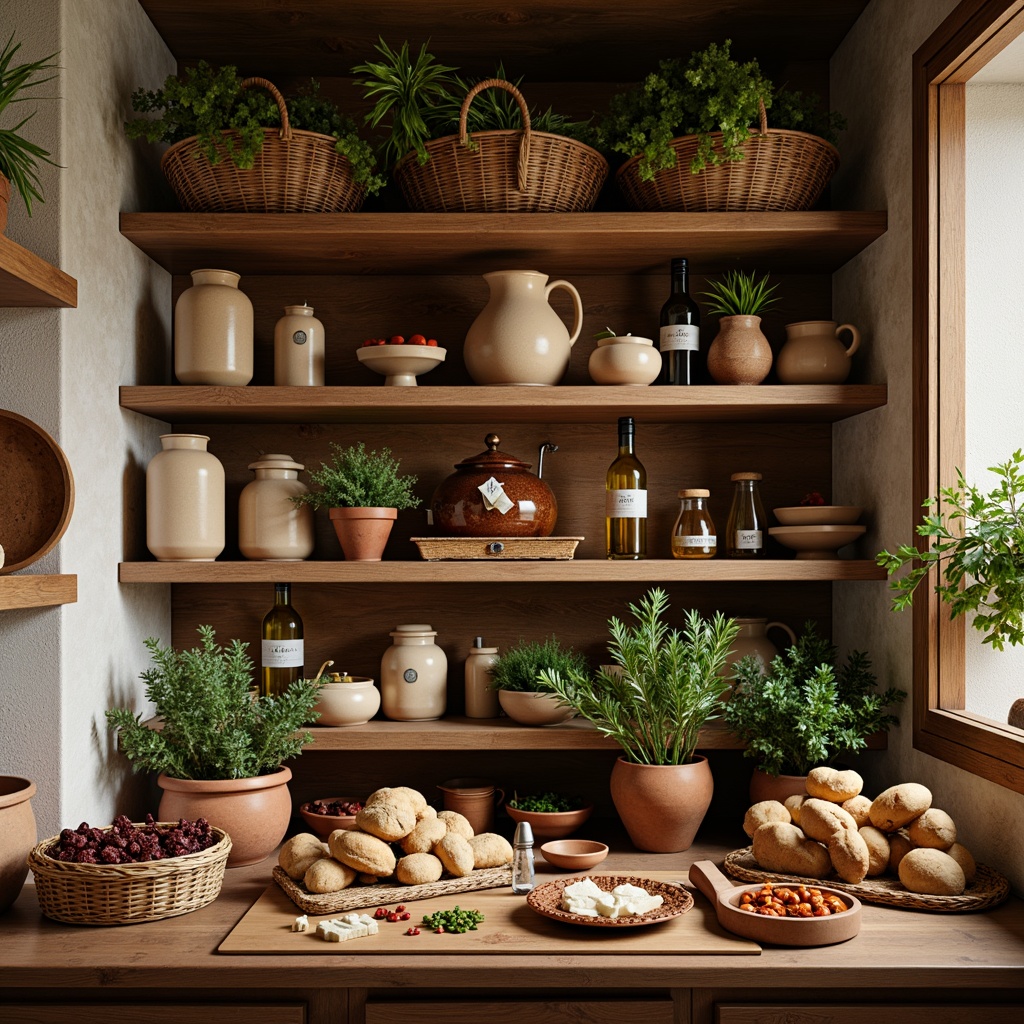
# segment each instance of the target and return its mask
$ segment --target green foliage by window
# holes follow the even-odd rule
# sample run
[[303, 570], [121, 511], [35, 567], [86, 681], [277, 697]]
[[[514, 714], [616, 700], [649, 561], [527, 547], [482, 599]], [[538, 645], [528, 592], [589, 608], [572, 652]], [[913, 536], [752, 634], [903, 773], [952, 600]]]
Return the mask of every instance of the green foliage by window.
[[544, 688], [538, 684], [543, 669], [566, 673], [572, 670], [583, 672], [588, 670], [586, 659], [578, 652], [570, 648], [563, 648], [554, 634], [542, 642], [521, 640], [518, 644], [510, 647], [501, 653], [491, 668], [491, 683], [489, 688], [493, 690], [508, 690], [522, 692], [538, 692]]
[[723, 316], [739, 315], [756, 316], [760, 314], [778, 301], [778, 297], [773, 295], [779, 285], [768, 286], [768, 274], [758, 280], [753, 273], [748, 274], [742, 271], [727, 271], [721, 279], [709, 282], [709, 289], [701, 294], [710, 301], [706, 312]]
[[865, 749], [866, 738], [897, 723], [897, 718], [886, 710], [904, 699], [906, 693], [893, 687], [879, 694], [866, 653], [852, 651], [843, 665], [838, 664], [836, 648], [809, 622], [798, 642], [773, 659], [765, 672], [756, 656], [745, 656], [737, 665], [733, 693], [725, 706], [724, 717], [731, 730], [748, 744], [743, 754], [756, 760], [759, 768], [770, 774], [806, 774], [811, 768], [830, 764], [839, 755]]
[[1017, 645], [1024, 643], [1024, 453], [1019, 448], [1005, 463], [989, 468], [998, 478], [998, 485], [988, 494], [967, 483], [958, 468], [956, 487], [941, 488], [938, 498], [931, 498], [923, 504], [932, 510], [915, 529], [919, 536], [930, 539], [926, 550], [903, 544], [895, 552], [881, 551], [876, 560], [891, 576], [905, 566], [917, 563], [906, 575], [889, 583], [894, 592], [893, 607], [898, 611], [911, 605], [916, 588], [935, 566], [940, 573], [934, 590], [949, 607], [951, 618], [973, 612], [972, 626], [986, 634], [984, 642], [1001, 651], [1006, 643]]
[[313, 741], [311, 733], [298, 731], [320, 715], [313, 711], [321, 683], [310, 680], [294, 681], [281, 696], [252, 696], [254, 664], [245, 651], [248, 645], [235, 639], [226, 648], [217, 644], [212, 626], [199, 626], [200, 647], [179, 652], [150, 638], [145, 641], [154, 665], [140, 675], [146, 686], [146, 698], [152, 702], [163, 725], [159, 731], [149, 727], [127, 707], [106, 711], [108, 727], [117, 731], [120, 750], [140, 769], [161, 772], [178, 779], [212, 780], [250, 778], [275, 772], [284, 761], [300, 754], [303, 746]]
[[417, 508], [421, 502], [411, 491], [418, 478], [413, 475], [399, 476], [398, 471], [400, 463], [393, 457], [389, 448], [367, 451], [363, 442], [347, 448], [331, 442], [333, 456], [331, 464], [321, 463], [321, 469], [308, 472], [310, 478], [321, 490], [293, 497], [292, 501], [298, 505], [307, 504], [315, 509], [381, 507], [404, 509]]

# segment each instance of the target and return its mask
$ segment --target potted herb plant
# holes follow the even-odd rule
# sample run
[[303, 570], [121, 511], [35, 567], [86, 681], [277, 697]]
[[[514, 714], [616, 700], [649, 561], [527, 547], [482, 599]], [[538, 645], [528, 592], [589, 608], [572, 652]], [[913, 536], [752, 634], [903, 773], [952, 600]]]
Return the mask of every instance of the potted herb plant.
[[512, 720], [525, 725], [543, 725], [560, 723], [572, 717], [573, 711], [545, 689], [541, 682], [541, 675], [544, 670], [566, 674], [572, 671], [588, 672], [587, 662], [581, 654], [570, 648], [564, 648], [553, 634], [543, 641], [523, 640], [501, 652], [491, 668], [491, 689], [496, 690], [501, 708]]
[[158, 783], [164, 791], [157, 816], [164, 821], [203, 817], [230, 834], [232, 841], [229, 866], [260, 862], [282, 841], [291, 816], [291, 801], [288, 788], [291, 772], [283, 762], [300, 754], [313, 737], [301, 727], [319, 717], [314, 710], [320, 683], [314, 680], [298, 680], [278, 696], [253, 696], [253, 663], [246, 652], [247, 644], [235, 639], [226, 647], [217, 644], [213, 627], [199, 626], [200, 646], [191, 650], [176, 651], [151, 637], [145, 641], [154, 665], [142, 673], [147, 699], [154, 705], [159, 726], [152, 728], [126, 707], [106, 711], [108, 726], [117, 732], [119, 748], [137, 769], [159, 772]]
[[378, 193], [387, 180], [376, 172], [372, 146], [359, 137], [355, 123], [319, 92], [319, 84], [313, 79], [304, 91], [286, 98], [264, 78], [240, 78], [234, 65], [215, 68], [202, 60], [179, 77], [169, 76], [160, 90], [137, 90], [132, 96], [133, 111], [143, 115], [125, 123], [127, 137], [171, 145], [160, 160], [162, 169], [184, 210], [206, 212], [349, 212], [360, 208], [365, 195]]
[[754, 274], [737, 270], [727, 272], [721, 279], [712, 281], [702, 296], [708, 300], [707, 312], [719, 315], [719, 329], [707, 353], [708, 371], [717, 384], [760, 384], [770, 372], [773, 357], [771, 348], [760, 328], [761, 314], [778, 300], [774, 294], [778, 285], [768, 286], [768, 274], [758, 279]]
[[291, 498], [297, 505], [306, 504], [315, 509], [327, 508], [346, 559], [350, 561], [380, 561], [398, 511], [418, 507], [421, 502], [411, 491], [418, 478], [413, 475], [398, 475], [399, 461], [393, 457], [389, 448], [367, 451], [363, 442], [347, 448], [332, 442], [333, 457], [330, 464], [322, 463], [320, 470], [309, 471], [309, 479], [321, 489]]
[[611, 797], [635, 847], [652, 852], [678, 852], [689, 848], [712, 800], [713, 782], [707, 758], [694, 754], [701, 727], [722, 710], [721, 696], [728, 684], [720, 675], [737, 632], [735, 623], [718, 612], [708, 621], [695, 610], [687, 611], [683, 630], [672, 629], [665, 620], [670, 600], [665, 590], [657, 587], [629, 607], [633, 617], [632, 625], [614, 617], [608, 622], [611, 639], [608, 650], [618, 672], [602, 668], [595, 674], [571, 668], [567, 673], [541, 671], [543, 685], [623, 748], [611, 775]]
[[804, 779], [812, 767], [833, 764], [838, 756], [865, 750], [867, 738], [897, 723], [896, 717], [886, 710], [902, 701], [907, 694], [893, 686], [883, 692], [876, 691], [876, 680], [865, 652], [853, 651], [841, 665], [835, 647], [809, 622], [800, 638], [765, 667], [757, 657], [746, 656], [737, 663], [732, 695], [724, 705], [724, 717], [731, 730], [747, 744], [743, 755], [755, 759], [756, 767], [750, 790], [751, 801], [805, 792]]
[[[5, 230], [12, 186], [22, 198], [27, 212], [31, 217], [33, 200], [43, 202], [38, 174], [38, 162], [44, 162], [57, 167], [47, 150], [23, 137], [22, 129], [34, 115], [33, 111], [12, 127], [0, 128], [0, 234]], [[58, 68], [53, 62], [56, 52], [38, 61], [11, 65], [22, 44], [14, 42], [13, 32], [0, 54], [0, 118], [9, 106], [27, 99], [24, 93], [54, 79], [55, 75], [39, 76]]]

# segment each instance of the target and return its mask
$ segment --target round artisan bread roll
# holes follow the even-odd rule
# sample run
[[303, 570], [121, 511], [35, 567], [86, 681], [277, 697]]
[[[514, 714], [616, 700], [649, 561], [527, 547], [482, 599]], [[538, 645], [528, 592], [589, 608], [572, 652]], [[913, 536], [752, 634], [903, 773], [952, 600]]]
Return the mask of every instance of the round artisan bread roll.
[[493, 833], [481, 833], [469, 838], [468, 842], [474, 853], [474, 868], [489, 868], [503, 866], [512, 862], [513, 856], [513, 848], [504, 837]]
[[357, 875], [356, 871], [331, 857], [324, 857], [311, 865], [307, 870], [303, 878], [303, 883], [309, 892], [317, 894], [325, 894], [341, 890], [351, 885]]
[[925, 786], [915, 783], [904, 783], [890, 787], [874, 798], [870, 811], [871, 825], [889, 834], [907, 825], [931, 806], [932, 794]]
[[867, 875], [870, 864], [870, 853], [865, 839], [856, 830], [840, 829], [829, 838], [827, 846], [830, 859], [833, 867], [840, 878], [849, 883], [856, 884], [862, 881]]
[[450, 832], [434, 846], [432, 852], [439, 859], [450, 874], [457, 877], [468, 875], [474, 870], [475, 862], [475, 855], [468, 838], [454, 832]]
[[427, 800], [423, 794], [412, 788], [404, 786], [390, 788], [389, 795], [393, 800], [395, 797], [404, 798], [410, 803], [417, 818], [421, 817], [428, 806]]
[[826, 844], [834, 833], [841, 830], [857, 832], [857, 824], [853, 817], [838, 804], [823, 799], [810, 797], [800, 807], [800, 826], [806, 837]]
[[781, 802], [774, 800], [765, 800], [754, 804], [748, 808], [743, 821], [743, 829], [748, 837], [752, 837], [757, 828], [766, 823], [773, 821], [791, 822], [792, 818], [788, 809]]
[[404, 838], [412, 832], [416, 825], [416, 814], [408, 800], [400, 796], [382, 799], [371, 805], [364, 806], [356, 815], [356, 824], [358, 828], [386, 842], [395, 842]]
[[423, 852], [417, 852], [405, 856], [399, 859], [396, 868], [396, 877], [400, 883], [408, 885], [419, 885], [433, 883], [440, 879], [444, 868], [441, 860], [432, 854]]
[[435, 817], [421, 819], [409, 834], [399, 842], [404, 854], [429, 853], [434, 844], [444, 838], [448, 830], [446, 824]]
[[444, 810], [437, 813], [437, 819], [444, 822], [449, 833], [455, 833], [467, 839], [473, 836], [474, 831], [468, 819], [458, 812], [448, 810]]
[[395, 854], [387, 843], [375, 836], [354, 830], [340, 830], [333, 831], [328, 839], [331, 855], [337, 860], [358, 872], [383, 877], [390, 876], [395, 871], [396, 863]]
[[803, 804], [808, 798], [805, 794], [795, 794], [786, 798], [784, 805], [789, 812], [791, 816], [792, 823], [799, 826], [800, 822], [800, 810]]
[[899, 866], [899, 877], [904, 886], [912, 892], [930, 895], [953, 896], [962, 894], [966, 886], [965, 874], [959, 863], [943, 851], [932, 848], [916, 848], [909, 851], [902, 859]]
[[809, 796], [839, 804], [860, 794], [863, 788], [863, 778], [856, 772], [851, 770], [841, 771], [827, 767], [816, 767], [807, 774], [806, 789]]
[[952, 818], [943, 810], [934, 807], [930, 807], [911, 822], [907, 829], [910, 840], [916, 847], [937, 849], [946, 851], [956, 842], [957, 836], [956, 826]]
[[832, 866], [828, 851], [820, 844], [812, 840], [808, 840], [800, 829], [790, 823], [780, 822], [770, 822], [758, 827], [752, 838], [754, 858], [763, 869], [773, 872], [815, 878], [824, 878], [830, 873]]
[[890, 839], [886, 834], [870, 825], [864, 825], [858, 830], [861, 837], [865, 842], [869, 853], [869, 863], [866, 876], [875, 877], [883, 874], [888, 870], [891, 856]]
[[893, 875], [898, 877], [900, 864], [904, 856], [911, 851], [914, 847], [905, 830], [901, 829], [888, 835], [890, 850], [888, 872]]
[[428, 803], [421, 809], [423, 810], [417, 812], [417, 820], [422, 821], [426, 819], [436, 819], [438, 813], [436, 809]]
[[960, 866], [964, 873], [966, 883], [970, 884], [975, 879], [977, 870], [975, 859], [968, 849], [958, 842], [955, 842], [945, 853], [956, 861]]
[[870, 825], [870, 808], [872, 803], [871, 799], [863, 795], [857, 795], [842, 802], [840, 806], [851, 815], [859, 828]]
[[316, 836], [309, 833], [300, 833], [293, 837], [283, 844], [279, 852], [278, 864], [293, 881], [301, 881], [310, 865], [316, 861], [327, 856], [327, 849], [322, 841]]

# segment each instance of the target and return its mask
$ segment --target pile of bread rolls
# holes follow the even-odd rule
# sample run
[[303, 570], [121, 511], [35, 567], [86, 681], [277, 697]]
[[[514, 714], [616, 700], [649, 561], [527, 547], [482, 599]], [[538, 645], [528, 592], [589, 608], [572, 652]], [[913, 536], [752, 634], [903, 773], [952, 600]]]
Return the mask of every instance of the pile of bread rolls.
[[466, 817], [454, 811], [436, 811], [419, 792], [408, 787], [385, 787], [372, 793], [357, 814], [354, 829], [332, 831], [326, 844], [310, 833], [299, 834], [284, 843], [279, 854], [279, 864], [292, 880], [301, 882], [310, 893], [323, 894], [338, 891], [356, 883], [371, 884], [386, 880], [409, 885], [437, 882], [444, 872], [456, 877], [466, 875], [477, 868], [497, 867], [510, 863], [514, 853], [506, 838], [493, 833], [476, 834]]
[[760, 867], [770, 872], [820, 879], [834, 874], [851, 884], [882, 875], [897, 876], [905, 888], [914, 893], [945, 896], [960, 895], [975, 876], [976, 864], [970, 852], [957, 841], [956, 825], [947, 813], [932, 806], [932, 793], [917, 782], [891, 786], [872, 800], [862, 794], [863, 780], [857, 772], [818, 767], [807, 774], [806, 795], [790, 796], [784, 804], [771, 799], [751, 805], [744, 818], [744, 830], [752, 841], [754, 858]]

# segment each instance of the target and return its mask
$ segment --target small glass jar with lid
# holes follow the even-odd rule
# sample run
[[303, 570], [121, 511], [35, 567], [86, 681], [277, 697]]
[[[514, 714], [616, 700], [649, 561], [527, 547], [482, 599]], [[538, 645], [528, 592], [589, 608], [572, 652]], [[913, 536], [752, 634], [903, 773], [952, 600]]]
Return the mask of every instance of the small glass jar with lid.
[[739, 472], [732, 474], [731, 479], [735, 485], [732, 505], [728, 521], [725, 548], [726, 556], [736, 558], [759, 558], [765, 556], [767, 536], [765, 517], [759, 489], [762, 474], [755, 472]]
[[681, 559], [692, 558], [711, 558], [717, 553], [717, 539], [715, 527], [708, 508], [709, 490], [697, 488], [679, 490], [678, 496], [681, 500], [681, 507], [673, 529], [671, 544], [672, 557]]

